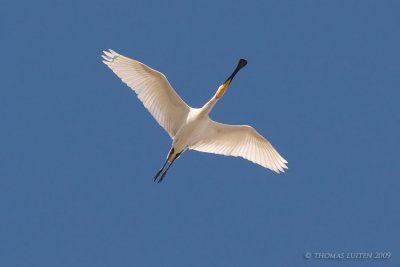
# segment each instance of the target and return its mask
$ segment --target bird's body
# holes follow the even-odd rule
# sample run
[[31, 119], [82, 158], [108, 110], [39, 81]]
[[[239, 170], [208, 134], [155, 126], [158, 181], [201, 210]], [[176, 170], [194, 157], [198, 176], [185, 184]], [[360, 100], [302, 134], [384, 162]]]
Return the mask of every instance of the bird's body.
[[[178, 96], [163, 74], [150, 68], [142, 63], [109, 50], [103, 52], [104, 63], [111, 68], [116, 75], [137, 93], [139, 98], [157, 121], [167, 132], [173, 140], [171, 148], [163, 167], [157, 172], [155, 179], [161, 182], [173, 162], [187, 149], [231, 156], [239, 156], [279, 173], [287, 169], [286, 160], [282, 158], [269, 142], [250, 126], [244, 125], [226, 125], [211, 120], [208, 115], [216, 103], [223, 95], [238, 71], [247, 64], [246, 60], [241, 59], [233, 73], [218, 89], [215, 95], [202, 108], [191, 108]], [[165, 168], [168, 162], [169, 166]]]
[[187, 116], [185, 122], [178, 131], [173, 140], [172, 147], [177, 151], [182, 151], [191, 146], [200, 140], [205, 133], [207, 129], [208, 116], [202, 112], [202, 109], [191, 109]]

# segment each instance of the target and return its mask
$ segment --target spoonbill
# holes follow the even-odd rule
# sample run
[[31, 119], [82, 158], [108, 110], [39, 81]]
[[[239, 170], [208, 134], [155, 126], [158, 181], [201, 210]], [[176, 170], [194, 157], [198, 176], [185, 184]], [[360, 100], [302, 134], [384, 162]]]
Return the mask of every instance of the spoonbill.
[[229, 156], [241, 157], [278, 173], [283, 172], [288, 162], [277, 152], [271, 144], [252, 127], [247, 125], [229, 125], [216, 122], [210, 119], [208, 115], [216, 103], [224, 94], [235, 76], [248, 62], [244, 59], [240, 59], [237, 66], [233, 72], [217, 90], [214, 96], [200, 108], [193, 108], [189, 106], [182, 100], [169, 83], [165, 75], [136, 60], [128, 58], [110, 49], [102, 52], [103, 62], [125, 83], [132, 89], [157, 122], [163, 127], [172, 139], [172, 145], [164, 164], [157, 172], [154, 178], [159, 183], [163, 180], [167, 172], [174, 162], [187, 149]]

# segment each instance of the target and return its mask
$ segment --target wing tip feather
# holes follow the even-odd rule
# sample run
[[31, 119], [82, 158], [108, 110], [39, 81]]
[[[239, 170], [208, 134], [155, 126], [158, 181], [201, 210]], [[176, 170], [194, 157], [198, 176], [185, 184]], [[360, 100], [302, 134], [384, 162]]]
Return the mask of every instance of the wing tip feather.
[[101, 55], [103, 58], [104, 59], [109, 63], [113, 63], [115, 59], [119, 57], [120, 55], [111, 49], [108, 49], [108, 52], [107, 50], [103, 50], [103, 54]]

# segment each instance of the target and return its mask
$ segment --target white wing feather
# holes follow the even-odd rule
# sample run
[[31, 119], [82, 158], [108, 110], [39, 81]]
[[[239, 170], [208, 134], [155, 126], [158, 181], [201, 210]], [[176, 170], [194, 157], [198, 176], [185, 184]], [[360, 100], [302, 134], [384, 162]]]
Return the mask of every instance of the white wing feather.
[[110, 49], [109, 51], [104, 51], [103, 62], [125, 83], [133, 90], [158, 123], [167, 131], [171, 138], [173, 138], [185, 120], [190, 109], [190, 107], [179, 97], [163, 74], [151, 68], [140, 62], [121, 55]]
[[218, 154], [229, 156], [241, 157], [278, 173], [283, 171], [288, 168], [286, 165], [287, 161], [279, 155], [279, 154], [267, 140], [258, 133], [255, 129], [250, 126], [244, 125], [231, 125], [223, 124], [210, 120], [209, 127], [207, 128], [207, 132], [203, 138], [190, 147], [191, 149], [203, 152]]

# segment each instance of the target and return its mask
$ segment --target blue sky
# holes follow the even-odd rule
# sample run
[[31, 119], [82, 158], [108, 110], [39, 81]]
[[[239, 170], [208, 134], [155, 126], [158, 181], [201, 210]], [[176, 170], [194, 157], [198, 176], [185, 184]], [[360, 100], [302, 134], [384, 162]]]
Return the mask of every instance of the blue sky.
[[[399, 94], [400, 30], [399, 3], [394, 1], [202, 1], [198, 3], [179, 1], [1, 1], [0, 33], [2, 53], [0, 103], [1, 124], [0, 139], [0, 266], [299, 266], [399, 266], [400, 244], [399, 180], [400, 169], [398, 161], [400, 127]], [[137, 59], [166, 74], [174, 88], [188, 104], [198, 107], [205, 103], [231, 72], [240, 58], [246, 58], [250, 64], [237, 75], [228, 91], [212, 112], [211, 118], [226, 123], [252, 125], [269, 140], [289, 162], [289, 172], [279, 175], [241, 159], [188, 151], [175, 163], [162, 184], [153, 184], [152, 177], [163, 162], [171, 144], [168, 136], [152, 118], [135, 96], [101, 61], [101, 51], [109, 48]], [[392, 252], [389, 260], [304, 260], [305, 252], [377, 252]]]

